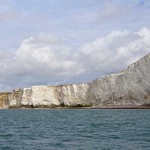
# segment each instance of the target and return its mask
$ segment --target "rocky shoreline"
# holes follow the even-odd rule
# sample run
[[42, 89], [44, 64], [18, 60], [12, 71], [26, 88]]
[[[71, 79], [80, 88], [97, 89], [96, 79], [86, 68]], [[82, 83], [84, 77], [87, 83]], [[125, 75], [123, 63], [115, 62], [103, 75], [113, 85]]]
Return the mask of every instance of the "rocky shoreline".
[[34, 110], [41, 109], [49, 109], [47, 110], [52, 109], [58, 109], [56, 110], [63, 109], [150, 109], [150, 106], [149, 105], [145, 106], [140, 105], [142, 106], [116, 106], [112, 105], [114, 106], [110, 106], [96, 107], [35, 107], [37, 108], [29, 107], [10, 107], [4, 108], [6, 107], [0, 107], [0, 110], [4, 110], [8, 109], [6, 110], [17, 109], [25, 109], [23, 110], [30, 109], [36, 109]]

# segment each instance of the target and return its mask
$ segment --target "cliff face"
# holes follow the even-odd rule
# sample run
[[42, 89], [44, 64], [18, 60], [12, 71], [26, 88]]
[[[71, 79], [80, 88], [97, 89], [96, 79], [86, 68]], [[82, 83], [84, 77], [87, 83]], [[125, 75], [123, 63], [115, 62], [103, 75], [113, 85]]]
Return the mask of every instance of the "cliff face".
[[12, 94], [9, 92], [4, 92], [0, 93], [0, 108], [4, 108], [9, 106], [9, 98], [10, 100], [9, 96]]
[[69, 84], [71, 85], [52, 86], [32, 86], [31, 88], [27, 88], [15, 90], [10, 94], [9, 98], [10, 104], [9, 102], [9, 107], [13, 108], [18, 107], [25, 107], [44, 108], [48, 107], [47, 108], [63, 106], [69, 107], [80, 106], [87, 106], [91, 105], [88, 101], [87, 92], [89, 88], [89, 84]]
[[135, 63], [131, 65], [125, 70], [120, 73], [107, 76], [103, 78], [99, 79], [97, 79], [90, 84], [89, 93], [89, 97], [94, 101], [93, 105], [97, 105], [101, 106], [106, 105], [141, 105], [150, 104], [150, 55], [146, 56]]
[[0, 106], [2, 107], [6, 106], [11, 107], [52, 107], [67, 106], [71, 107], [78, 106], [80, 107], [85, 106], [93, 106], [97, 107], [110, 106], [133, 106], [146, 105], [150, 105], [150, 54], [149, 54], [130, 66], [125, 70], [117, 74], [112, 74], [107, 76], [103, 78], [99, 78], [95, 80], [90, 83], [84, 84], [75, 84], [55, 86], [33, 86], [30, 88], [19, 89], [7, 94], [6, 98], [2, 98], [2, 92], [0, 95]]
[[62, 104], [63, 102], [65, 106], [87, 106], [91, 105], [89, 101], [88, 100], [88, 94], [89, 84], [73, 84], [71, 85], [64, 85], [62, 86], [61, 95], [60, 100], [61, 98]]
[[13, 90], [9, 97], [9, 107], [21, 107], [21, 105], [23, 90], [21, 89], [15, 89], [17, 90]]
[[51, 86], [34, 86], [30, 89], [32, 90], [31, 102], [32, 100], [33, 107], [48, 107], [59, 106], [60, 104], [58, 97], [59, 97], [58, 94], [60, 94], [56, 91], [59, 91], [59, 87]]

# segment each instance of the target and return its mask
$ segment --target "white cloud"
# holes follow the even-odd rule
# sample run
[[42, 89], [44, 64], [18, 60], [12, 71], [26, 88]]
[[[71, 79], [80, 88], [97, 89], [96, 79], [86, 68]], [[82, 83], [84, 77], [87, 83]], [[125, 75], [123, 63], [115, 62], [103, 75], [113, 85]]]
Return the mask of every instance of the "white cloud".
[[[81, 68], [79, 63], [76, 61], [75, 57], [71, 53], [71, 48], [68, 48], [70, 47], [64, 45], [60, 40], [55, 39], [48, 36], [41, 35], [37, 37], [32, 37], [22, 42], [21, 46], [19, 47], [15, 53], [15, 57], [17, 62], [17, 64], [19, 64], [18, 68], [19, 68], [20, 72], [28, 72], [32, 74], [40, 76], [53, 77], [61, 78], [64, 77], [75, 76], [81, 73], [82, 72], [82, 68]], [[22, 67], [19, 67], [21, 64]]]
[[8, 81], [14, 80], [11, 86], [22, 86], [20, 87], [30, 84], [44, 84], [55, 81], [62, 80], [62, 82], [71, 76], [72, 77], [76, 76], [82, 73], [83, 69], [81, 65], [76, 61], [75, 57], [71, 52], [73, 51], [69, 47], [64, 45], [61, 41], [51, 37], [47, 35], [40, 35], [36, 37], [31, 37], [23, 41], [19, 48], [13, 53], [12, 52], [11, 57], [8, 53], [2, 52], [0, 53], [0, 57], [2, 57], [2, 59], [5, 54], [8, 57], [5, 57], [4, 61], [1, 59], [0, 65], [2, 69], [0, 70], [1, 82], [2, 83], [7, 84]]
[[127, 66], [146, 54], [150, 52], [150, 30], [146, 28], [142, 28], [137, 32], [130, 32], [126, 30], [122, 31], [115, 31], [103, 37], [99, 38], [92, 42], [86, 44], [82, 46], [76, 50], [70, 47], [65, 45], [61, 40], [54, 38], [48, 35], [40, 35], [35, 37], [31, 37], [23, 41], [19, 47], [19, 48], [14, 51], [8, 52], [0, 51], [0, 59], [1, 57], [0, 66], [0, 89], [9, 89], [19, 87], [23, 87], [31, 85], [44, 84], [53, 84], [57, 83], [61, 84], [66, 83], [79, 82], [90, 80], [102, 75], [105, 75], [110, 73], [114, 73], [126, 68]]
[[147, 28], [143, 28], [137, 32], [121, 31], [115, 31], [104, 37], [98, 39], [81, 47], [79, 51], [81, 57], [85, 57], [84, 66], [86, 66], [87, 72], [92, 69], [93, 70], [98, 71], [103, 74], [118, 71], [126, 67], [144, 55], [150, 52], [150, 32]]

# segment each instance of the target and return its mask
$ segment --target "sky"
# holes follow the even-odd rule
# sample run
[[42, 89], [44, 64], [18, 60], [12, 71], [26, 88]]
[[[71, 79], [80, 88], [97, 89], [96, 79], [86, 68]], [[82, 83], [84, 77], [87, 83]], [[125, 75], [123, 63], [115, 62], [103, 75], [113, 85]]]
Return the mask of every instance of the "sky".
[[112, 73], [116, 73], [124, 69], [129, 65], [150, 52], [150, 0], [0, 0], [0, 80], [0, 91], [7, 91], [18, 88], [29, 87], [33, 85], [54, 85], [78, 83], [82, 83], [89, 82], [95, 79]]

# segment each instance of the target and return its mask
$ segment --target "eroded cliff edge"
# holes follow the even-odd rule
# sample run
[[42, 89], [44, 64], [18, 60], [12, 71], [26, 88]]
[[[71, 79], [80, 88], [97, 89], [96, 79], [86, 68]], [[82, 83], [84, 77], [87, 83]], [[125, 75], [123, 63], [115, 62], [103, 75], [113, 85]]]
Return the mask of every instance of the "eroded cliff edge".
[[116, 107], [116, 106], [121, 108], [123, 106], [127, 107], [134, 106], [150, 106], [150, 54], [147, 55], [128, 67], [127, 69], [119, 73], [109, 75], [103, 78], [99, 78], [95, 80], [90, 83], [74, 84], [67, 85], [51, 86], [33, 86], [30, 88], [17, 89], [10, 92], [6, 92], [0, 93], [0, 107], [9, 108], [16, 108], [23, 107], [38, 108], [70, 107], [96, 107], [100, 108], [107, 107]]

